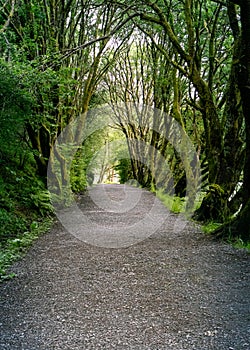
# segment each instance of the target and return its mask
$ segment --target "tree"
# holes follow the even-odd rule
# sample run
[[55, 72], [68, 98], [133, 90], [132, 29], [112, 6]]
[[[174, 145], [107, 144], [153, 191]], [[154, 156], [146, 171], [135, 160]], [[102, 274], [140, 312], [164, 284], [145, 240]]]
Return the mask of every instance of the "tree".
[[[147, 106], [164, 106], [168, 110], [171, 96], [170, 90], [166, 99], [164, 100], [161, 93], [163, 84], [166, 84], [167, 78], [163, 79], [160, 78], [162, 71], [167, 72], [169, 65], [162, 61], [162, 54], [158, 55], [155, 51], [147, 37], [141, 35], [138, 37], [136, 31], [132, 36], [133, 39], [118, 57], [114, 65], [105, 78], [105, 83], [104, 87], [109, 90], [109, 98], [116, 118], [115, 122], [125, 135], [130, 156], [131, 166], [133, 177], [143, 186], [151, 188], [154, 184], [155, 178], [153, 174], [156, 172], [155, 166], [156, 164], [155, 151], [158, 150], [163, 156], [166, 152], [166, 148], [170, 145], [164, 139], [164, 142], [160, 136], [156, 131], [164, 128], [164, 119], [160, 120], [156, 113], [152, 114], [147, 108]], [[119, 107], [120, 102], [124, 103], [126, 107], [125, 110]], [[165, 178], [165, 187], [169, 181]]]
[[[7, 45], [6, 50], [12, 49], [12, 60], [23, 60], [27, 66], [30, 86], [37, 104], [34, 109], [34, 119], [27, 126], [27, 130], [32, 147], [35, 151], [34, 156], [37, 163], [38, 171], [41, 176], [46, 177], [48, 161], [51, 148], [63, 128], [79, 114], [85, 115], [99, 79], [106, 70], [112, 58], [109, 54], [113, 43], [108, 44], [110, 37], [116, 33], [128, 20], [115, 6], [107, 6], [101, 2], [91, 0], [84, 2], [77, 0], [69, 0], [60, 2], [36, 0], [32, 2], [20, 1], [16, 6], [14, 14], [10, 17], [6, 6], [3, 12], [3, 16], [9, 25], [5, 32]], [[82, 122], [82, 129], [85, 123], [83, 117]]]
[[[126, 137], [130, 156], [133, 175], [143, 186], [156, 186], [156, 173], [160, 174], [161, 185], [167, 187], [169, 178], [157, 162], [157, 152], [166, 159], [175, 177], [175, 190], [178, 195], [184, 195], [186, 185], [184, 163], [164, 133], [173, 131], [165, 115], [169, 115], [178, 122], [183, 133], [192, 139], [207, 173], [203, 180], [203, 187], [206, 193], [196, 217], [200, 220], [214, 220], [223, 222], [241, 209], [240, 213], [230, 225], [235, 235], [248, 225], [250, 165], [249, 76], [249, 0], [212, 0], [208, 1], [192, 0], [155, 0], [107, 2], [92, 0], [66, 0], [61, 2], [36, 0], [31, 2], [24, 0], [18, 2], [1, 0], [0, 31], [1, 55], [7, 66], [15, 70], [22, 69], [22, 74], [18, 74], [22, 91], [27, 91], [31, 101], [28, 114], [18, 114], [10, 107], [11, 117], [22, 123], [23, 140], [32, 150], [39, 174], [46, 178], [49, 156], [61, 165], [61, 178], [57, 180], [62, 186], [69, 181], [68, 167], [69, 163], [58, 147], [52, 155], [51, 150], [58, 136], [65, 127], [78, 116], [83, 115], [74, 138], [69, 131], [68, 140], [71, 144], [80, 139], [85, 126], [87, 112], [100, 86], [109, 91], [111, 103], [124, 102], [128, 113], [117, 112], [116, 121]], [[87, 164], [81, 161], [82, 149], [81, 145], [73, 162], [72, 177], [82, 177], [81, 169]], [[130, 107], [139, 103], [149, 107], [135, 110]], [[149, 112], [150, 108], [156, 108], [161, 112], [154, 114]], [[248, 229], [241, 235], [249, 237]], [[244, 185], [238, 190], [241, 180]], [[229, 231], [226, 224], [224, 231]]]
[[[141, 20], [148, 23], [157, 30], [162, 29], [171, 42], [175, 55], [171, 57], [168, 50], [162, 45], [156, 44], [152, 32], [145, 30], [139, 21], [138, 27], [150, 36], [155, 45], [165, 56], [174, 68], [178, 70], [181, 76], [189, 80], [192, 93], [188, 101], [202, 116], [204, 131], [203, 135], [205, 140], [201, 155], [208, 162], [208, 195], [204, 200], [198, 213], [199, 219], [207, 220], [211, 219], [222, 220], [230, 213], [228, 209], [230, 199], [240, 178], [242, 169], [241, 164], [238, 164], [237, 159], [242, 159], [244, 150], [242, 139], [243, 129], [241, 104], [238, 92], [239, 88], [235, 79], [237, 66], [229, 54], [232, 38], [228, 33], [230, 27], [226, 9], [221, 2], [211, 2], [204, 4], [199, 1], [187, 0], [183, 2], [173, 1], [169, 4], [158, 1], [154, 2], [148, 1], [142, 2], [140, 7], [132, 9], [139, 15]], [[237, 45], [235, 42], [234, 53], [234, 58], [238, 57]], [[232, 99], [235, 103], [229, 103]], [[230, 75], [229, 81], [226, 77]]]
[[[240, 5], [240, 14], [241, 32], [240, 36], [241, 50], [241, 54], [239, 62], [240, 71], [239, 78], [239, 86], [242, 100], [243, 114], [244, 112], [245, 130], [246, 148], [244, 166], [243, 187], [243, 201], [241, 210], [235, 219], [231, 220], [220, 228], [214, 232], [217, 236], [232, 237], [240, 237], [247, 242], [250, 238], [250, 190], [249, 186], [250, 180], [250, 106], [250, 43], [249, 39], [250, 31], [250, 0], [245, 0], [243, 1], [228, 1], [227, 4], [229, 11], [234, 11], [236, 5]], [[231, 22], [232, 29], [236, 28], [239, 30], [238, 24], [235, 17], [235, 21]]]

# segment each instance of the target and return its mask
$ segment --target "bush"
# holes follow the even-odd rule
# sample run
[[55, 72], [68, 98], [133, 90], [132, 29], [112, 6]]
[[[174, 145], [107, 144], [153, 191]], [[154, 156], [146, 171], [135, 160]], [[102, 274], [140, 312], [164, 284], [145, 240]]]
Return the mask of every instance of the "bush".
[[31, 245], [39, 236], [47, 231], [51, 226], [51, 219], [45, 219], [43, 222], [39, 223], [35, 221], [31, 223], [29, 229], [16, 236], [15, 238], [10, 238], [6, 241], [4, 245], [0, 244], [0, 282], [10, 278], [15, 277], [15, 273], [8, 272], [8, 268], [17, 260], [22, 257]]
[[15, 237], [16, 235], [21, 233], [27, 230], [27, 225], [28, 227], [27, 221], [26, 219], [20, 216], [18, 216], [14, 213], [13, 212], [9, 212], [5, 209], [4, 208], [0, 208], [0, 243], [4, 243], [8, 239]]

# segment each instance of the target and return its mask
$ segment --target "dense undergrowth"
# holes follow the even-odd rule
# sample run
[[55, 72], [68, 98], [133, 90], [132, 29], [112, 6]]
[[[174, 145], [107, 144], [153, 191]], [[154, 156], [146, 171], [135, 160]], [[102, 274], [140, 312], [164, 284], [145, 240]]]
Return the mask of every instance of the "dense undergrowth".
[[8, 268], [12, 263], [24, 253], [36, 237], [47, 229], [51, 220], [53, 209], [50, 203], [49, 195], [44, 180], [38, 176], [37, 167], [35, 160], [37, 153], [33, 148], [28, 135], [26, 127], [27, 123], [35, 123], [38, 117], [35, 113], [35, 106], [37, 106], [37, 102], [32, 94], [32, 90], [26, 80], [30, 76], [24, 73], [23, 66], [19, 63], [7, 63], [1, 58], [0, 63], [0, 178], [0, 279], [5, 279], [9, 277]]
[[1, 195], [0, 200], [0, 281], [13, 276], [13, 274], [8, 274], [8, 267], [25, 253], [35, 239], [37, 238], [51, 226], [53, 210], [50, 200], [48, 191], [46, 190], [45, 185], [34, 173], [34, 169], [29, 168], [25, 171], [17, 168], [16, 164], [12, 164], [2, 161], [0, 173], [0, 191]]

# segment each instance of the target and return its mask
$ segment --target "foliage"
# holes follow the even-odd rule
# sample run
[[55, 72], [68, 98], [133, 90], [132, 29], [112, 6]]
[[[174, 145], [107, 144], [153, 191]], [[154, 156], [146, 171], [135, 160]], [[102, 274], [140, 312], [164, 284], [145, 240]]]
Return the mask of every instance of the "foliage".
[[50, 228], [52, 223], [51, 219], [47, 219], [42, 222], [34, 221], [24, 230], [20, 233], [14, 238], [10, 238], [6, 241], [4, 245], [0, 242], [0, 282], [10, 278], [16, 277], [14, 273], [8, 270], [11, 265], [25, 254], [31, 245], [40, 235], [44, 233]]
[[163, 192], [165, 191], [161, 190], [157, 190], [156, 193], [157, 198], [159, 198], [164, 205], [171, 211], [175, 213], [180, 213], [185, 211], [185, 198], [181, 198], [177, 196], [171, 196]]
[[72, 162], [70, 181], [72, 191], [78, 193], [83, 192], [86, 188], [88, 184], [86, 173], [87, 164], [86, 159], [84, 156], [83, 151], [82, 149], [79, 149], [74, 158]]
[[1, 169], [0, 174], [0, 189], [1, 193], [0, 206], [0, 240], [3, 244], [9, 237], [14, 237], [27, 229], [32, 221], [39, 216], [46, 216], [53, 213], [53, 208], [50, 202], [50, 197], [48, 192], [45, 188], [43, 182], [30, 173], [25, 173], [23, 170], [17, 169], [15, 164], [9, 164]]
[[25, 231], [27, 228], [27, 222], [24, 217], [18, 216], [14, 213], [10, 212], [3, 208], [1, 208], [0, 211], [0, 228], [1, 226], [0, 235], [0, 242], [4, 242], [10, 238]]
[[95, 173], [100, 174], [102, 171], [101, 167], [105, 167], [105, 156], [100, 158], [99, 151], [104, 149], [105, 154], [105, 146], [111, 139], [110, 131], [106, 127], [102, 129], [98, 129], [86, 138], [83, 143], [81, 147], [76, 152], [72, 161], [71, 167], [70, 178], [71, 188], [73, 192], [81, 192], [85, 190], [87, 186], [92, 184], [94, 179], [93, 178]]
[[[26, 157], [27, 149], [25, 146], [25, 124], [31, 114], [31, 109], [32, 101], [31, 96], [28, 90], [23, 88], [20, 73], [15, 70], [11, 64], [6, 64], [0, 57], [0, 157], [1, 155], [0, 161], [2, 162], [7, 159], [18, 158], [22, 159]], [[24, 147], [20, 149], [20, 143]]]
[[247, 242], [245, 242], [239, 237], [237, 237], [231, 240], [229, 238], [229, 242], [236, 248], [245, 249], [250, 252], [250, 241], [246, 243]]
[[[223, 240], [230, 244], [236, 248], [246, 249], [250, 252], [250, 241], [248, 240], [243, 240], [239, 232], [237, 236], [229, 232], [227, 235], [223, 236]], [[212, 237], [216, 236], [215, 232], [216, 233], [218, 234], [223, 228], [224, 224], [212, 221], [210, 221], [202, 225], [202, 231]]]
[[216, 229], [220, 228], [222, 224], [220, 223], [215, 222], [211, 221], [207, 222], [206, 224], [202, 225], [202, 229], [204, 233], [209, 234], [213, 233]]
[[119, 159], [119, 160], [118, 164], [114, 167], [116, 171], [117, 171], [119, 175], [120, 181], [121, 184], [125, 184], [127, 182], [131, 179], [133, 178], [132, 170], [131, 166], [131, 162], [130, 159], [125, 158], [123, 159]]
[[26, 128], [26, 124], [35, 120], [34, 115], [32, 110], [36, 103], [32, 89], [32, 75], [26, 75], [28, 68], [20, 63], [9, 62], [9, 64], [0, 58], [0, 166], [0, 190], [1, 194], [0, 203], [0, 268], [1, 278], [8, 276], [5, 272], [7, 267], [18, 258], [24, 249], [26, 249], [35, 237], [39, 227], [43, 225], [34, 223], [40, 222], [41, 216], [45, 218], [52, 214], [53, 210], [48, 193], [43, 182], [36, 174], [36, 164], [34, 158], [34, 151], [27, 135]]

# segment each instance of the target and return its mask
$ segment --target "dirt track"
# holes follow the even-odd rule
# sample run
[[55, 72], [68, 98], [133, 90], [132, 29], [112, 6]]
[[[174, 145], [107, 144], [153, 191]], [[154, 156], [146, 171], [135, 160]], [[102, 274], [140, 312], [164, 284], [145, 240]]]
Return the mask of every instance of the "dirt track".
[[[124, 349], [153, 350], [160, 349], [239, 350], [250, 349], [250, 255], [242, 250], [237, 250], [225, 244], [212, 241], [199, 232], [199, 228], [190, 222], [184, 225], [177, 215], [171, 214], [158, 202], [153, 194], [138, 189], [121, 186], [108, 185], [94, 189], [94, 195], [80, 197], [80, 208], [93, 224], [85, 236], [77, 237], [67, 232], [60, 222], [47, 234], [39, 239], [23, 260], [14, 265], [12, 269], [18, 276], [0, 285], [0, 349], [51, 350]], [[96, 245], [90, 244], [88, 240], [96, 233], [92, 230], [95, 225], [114, 232], [117, 227], [123, 228], [116, 242], [117, 247], [104, 247], [104, 236], [95, 236]], [[117, 210], [106, 211], [93, 202], [92, 198], [98, 198], [98, 190], [110, 198], [111, 204], [117, 203]], [[118, 209], [124, 198], [136, 199], [137, 204], [133, 207], [130, 201], [127, 202], [128, 210]], [[157, 207], [158, 213], [154, 211], [150, 222], [143, 220], [152, 209]], [[147, 227], [152, 228], [152, 219], [155, 226], [151, 236], [147, 232]], [[162, 216], [166, 218], [165, 222], [158, 228], [159, 221]], [[122, 248], [122, 242], [133, 244]], [[87, 244], [78, 238], [87, 238]], [[178, 224], [186, 227], [178, 230]], [[129, 230], [129, 240], [125, 239]]]

